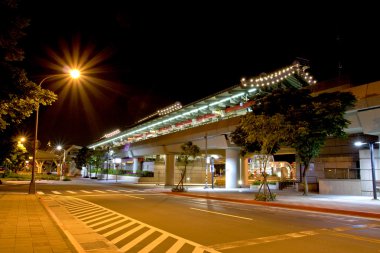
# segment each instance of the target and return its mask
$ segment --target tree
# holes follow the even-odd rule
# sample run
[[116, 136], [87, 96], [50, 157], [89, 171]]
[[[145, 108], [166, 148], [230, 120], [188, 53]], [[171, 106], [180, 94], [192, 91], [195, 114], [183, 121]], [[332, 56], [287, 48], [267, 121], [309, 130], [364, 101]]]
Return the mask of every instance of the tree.
[[[105, 160], [105, 152], [107, 151], [100, 149], [102, 148], [97, 148], [94, 150], [92, 150], [90, 160], [90, 164], [95, 166], [95, 179], [97, 178], [97, 174], [98, 170], [101, 166]], [[91, 175], [91, 170], [90, 173], [90, 178], [92, 178]]]
[[10, 144], [11, 149], [8, 156], [5, 158], [4, 163], [9, 169], [16, 173], [19, 170], [25, 165], [26, 160], [28, 160], [29, 153], [28, 152], [24, 145], [20, 142], [18, 140], [14, 139]]
[[26, 34], [24, 31], [29, 25], [29, 20], [19, 15], [17, 1], [15, 0], [0, 0], [0, 83], [1, 87], [0, 92], [0, 137], [1, 141], [0, 146], [1, 153], [0, 162], [3, 163], [6, 157], [10, 155], [8, 146], [11, 141], [12, 135], [5, 131], [11, 127], [15, 128], [18, 125], [31, 115], [36, 110], [38, 103], [45, 105], [51, 105], [58, 97], [51, 91], [43, 89], [33, 82], [29, 80], [25, 71], [22, 66], [24, 58], [24, 52], [19, 43]]
[[93, 155], [93, 150], [88, 149], [87, 147], [82, 147], [78, 152], [78, 153], [74, 159], [75, 162], [77, 166], [81, 167], [80, 168], [84, 167], [88, 167], [88, 163], [89, 164], [91, 160], [91, 156]]
[[302, 89], [289, 89], [277, 90], [261, 99], [257, 105], [253, 110], [254, 114], [263, 113], [267, 115], [271, 115], [278, 113], [284, 115], [285, 121], [292, 125], [294, 130], [294, 134], [288, 137], [287, 144], [295, 149], [298, 157], [304, 168], [302, 175], [302, 180], [304, 184], [304, 195], [308, 194], [307, 174], [311, 160], [319, 155], [320, 151], [328, 137], [346, 137], [344, 130], [350, 122], [343, 117], [348, 108], [354, 106], [356, 99], [354, 95], [350, 92], [339, 92], [323, 93], [313, 96], [312, 91], [308, 88]]
[[[260, 156], [260, 163], [263, 169], [262, 174], [263, 180], [256, 198], [262, 200], [274, 200], [275, 195], [270, 192], [267, 179], [268, 175], [266, 169], [270, 157], [277, 152], [281, 144], [285, 143], [288, 136], [292, 134], [293, 131], [290, 125], [288, 125], [283, 115], [277, 114], [271, 116], [263, 115], [256, 115], [252, 113], [249, 113], [242, 117], [239, 125], [231, 135], [233, 142], [241, 146], [243, 151], [242, 154], [246, 152], [257, 152]], [[264, 191], [263, 196], [260, 192], [263, 187]]]
[[1, 85], [0, 94], [0, 130], [4, 130], [11, 124], [18, 124], [31, 115], [36, 108], [38, 103], [45, 105], [49, 105], [57, 99], [57, 95], [48, 90], [43, 89], [28, 79], [25, 70], [21, 67], [21, 63], [24, 59], [24, 53], [23, 49], [19, 47], [19, 42], [26, 34], [23, 30], [29, 26], [29, 20], [18, 15], [17, 1], [13, 0], [0, 0], [0, 81]]
[[187, 166], [189, 163], [189, 158], [191, 157], [195, 158], [200, 152], [200, 148], [196, 145], [192, 145], [194, 144], [190, 141], [181, 145], [181, 149], [182, 151], [179, 157], [180, 160], [184, 162], [184, 167], [181, 171], [181, 177], [179, 182], [176, 186], [176, 187], [172, 189], [172, 191], [181, 192], [183, 192], [185, 190], [183, 185], [184, 179], [186, 174]]

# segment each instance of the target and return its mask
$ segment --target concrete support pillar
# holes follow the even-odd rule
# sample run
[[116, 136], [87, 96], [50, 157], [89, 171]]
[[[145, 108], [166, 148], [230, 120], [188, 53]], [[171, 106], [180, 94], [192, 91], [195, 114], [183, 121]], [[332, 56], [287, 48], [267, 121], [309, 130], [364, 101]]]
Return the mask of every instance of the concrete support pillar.
[[226, 162], [225, 167], [226, 165], [225, 172], [225, 187], [226, 189], [231, 188], [237, 188], [238, 186], [238, 181], [240, 178], [240, 158], [239, 149], [226, 149]]
[[249, 170], [248, 157], [244, 157], [242, 158], [241, 159], [241, 174], [242, 186], [249, 186], [248, 179], [249, 174]]
[[175, 155], [171, 154], [167, 154], [165, 157], [165, 186], [173, 186], [174, 184], [174, 177], [175, 159]]
[[[360, 168], [361, 187], [361, 191], [363, 196], [373, 196], [373, 188], [372, 173], [372, 169], [370, 157], [370, 150], [366, 149], [361, 149], [363, 150], [359, 150]], [[374, 159], [375, 165], [374, 163], [375, 173], [375, 178], [378, 180], [380, 176], [379, 161], [379, 150], [375, 149], [373, 153], [374, 153]]]
[[133, 173], [137, 173], [138, 169], [139, 171], [139, 165], [140, 167], [139, 163], [138, 158], [133, 158]]

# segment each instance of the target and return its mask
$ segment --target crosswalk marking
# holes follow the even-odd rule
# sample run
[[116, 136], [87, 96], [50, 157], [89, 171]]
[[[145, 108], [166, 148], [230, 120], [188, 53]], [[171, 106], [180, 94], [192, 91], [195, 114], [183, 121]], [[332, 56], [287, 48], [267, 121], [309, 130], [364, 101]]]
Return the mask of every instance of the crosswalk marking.
[[103, 214], [104, 211], [103, 210], [99, 210], [97, 211], [93, 211], [92, 210], [91, 215], [83, 214], [76, 216], [81, 219], [82, 219], [83, 216], [83, 220], [86, 220], [91, 218], [96, 217]]
[[175, 253], [179, 251], [183, 246], [185, 243], [184, 241], [180, 240], [178, 240], [170, 249], [165, 252], [170, 253]]
[[[123, 252], [128, 252], [138, 245], [139, 249], [139, 253], [151, 252], [153, 251], [162, 244], [168, 245], [169, 251], [174, 253], [179, 252], [185, 248], [183, 246], [192, 247], [192, 253], [220, 253], [214, 249], [197, 243], [175, 235], [160, 229], [121, 214], [88, 201], [67, 196], [63, 197], [55, 195], [57, 202], [62, 205], [74, 216], [98, 233], [106, 238]], [[77, 209], [80, 204], [85, 211], [81, 211]], [[104, 213], [104, 215], [99, 216], [99, 213]], [[149, 240], [146, 238], [152, 238]]]
[[[69, 194], [77, 194], [84, 193], [88, 194], [101, 193], [101, 194], [112, 193], [118, 194], [125, 193], [146, 193], [146, 191], [144, 190], [119, 190], [121, 189], [115, 190], [108, 189], [104, 190], [90, 190], [92, 191], [86, 190], [75, 190], [77, 191], [70, 190], [52, 191], [50, 192], [56, 195]], [[41, 195], [45, 195], [46, 193], [43, 191], [37, 191], [37, 194]], [[157, 194], [156, 192], [155, 194]], [[138, 198], [137, 196], [136, 198]]]
[[121, 251], [125, 251], [133, 247], [139, 243], [147, 237], [155, 232], [155, 230], [151, 229], [148, 230], [142, 234], [125, 245], [121, 248], [120, 249]]
[[166, 234], [162, 234], [152, 242], [145, 247], [137, 253], [144, 253], [152, 251], [153, 249], [161, 243], [167, 238], [168, 238], [168, 235]]
[[100, 220], [104, 220], [102, 219], [107, 218], [114, 215], [115, 214], [111, 213], [104, 216], [103, 214], [102, 216], [95, 219], [90, 220], [90, 221], [84, 223], [89, 223], [94, 222]]
[[[104, 226], [103, 226], [99, 229], [93, 229], [96, 231], [100, 231], [106, 229], [115, 225], [120, 224], [126, 220], [117, 220], [113, 222]], [[95, 227], [103, 223], [105, 223], [109, 221], [114, 219], [116, 217], [118, 216], [115, 216], [114, 218], [105, 220], [104, 221], [100, 221], [100, 222], [89, 225], [91, 227]]]
[[143, 228], [144, 226], [141, 224], [139, 224], [139, 225], [128, 231], [129, 232], [124, 233], [117, 237], [111, 240], [111, 242], [115, 244], [119, 242], [130, 235]]
[[133, 222], [130, 222], [126, 224], [110, 231], [104, 234], [102, 234], [106, 237], [111, 235], [124, 229], [125, 228], [126, 228], [134, 224], [137, 224]]

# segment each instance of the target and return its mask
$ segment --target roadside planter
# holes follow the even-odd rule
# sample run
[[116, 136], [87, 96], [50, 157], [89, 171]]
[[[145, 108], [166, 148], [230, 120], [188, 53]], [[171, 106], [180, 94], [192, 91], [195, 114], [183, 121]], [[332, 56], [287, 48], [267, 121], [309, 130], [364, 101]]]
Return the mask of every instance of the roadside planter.
[[[130, 176], [122, 175], [118, 175], [117, 177], [117, 181], [129, 183], [138, 183], [139, 181], [140, 177], [136, 176]], [[107, 174], [100, 174], [98, 173], [96, 177], [97, 177], [98, 180], [115, 180], [116, 182], [116, 176], [112, 174], [108, 174], [108, 176], [107, 178]], [[95, 173], [91, 173], [91, 178], [95, 177]]]
[[[279, 182], [268, 182], [269, 189], [274, 190], [280, 189], [279, 188]], [[250, 189], [256, 190], [260, 190], [259, 189], [261, 185], [261, 183], [259, 182], [255, 182], [250, 185]]]
[[[128, 183], [138, 183], [140, 177], [136, 176], [132, 176], [118, 175], [117, 178], [118, 181], [120, 181]], [[114, 175], [110, 175], [110, 173], [108, 176], [108, 180], [116, 180], [116, 176]], [[107, 175], [103, 175], [103, 179], [106, 179]]]

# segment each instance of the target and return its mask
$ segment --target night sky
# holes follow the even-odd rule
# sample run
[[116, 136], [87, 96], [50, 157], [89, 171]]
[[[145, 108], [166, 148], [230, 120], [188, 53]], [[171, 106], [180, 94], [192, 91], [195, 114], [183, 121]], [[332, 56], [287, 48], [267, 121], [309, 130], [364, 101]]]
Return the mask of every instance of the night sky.
[[[170, 1], [165, 4], [158, 0], [153, 4], [144, 1], [139, 7], [130, 1], [66, 1], [24, 0], [20, 7], [31, 20], [31, 25], [26, 30], [27, 35], [22, 42], [26, 55], [25, 64], [29, 78], [38, 84], [44, 76], [59, 73], [56, 67], [71, 58], [95, 62], [86, 72], [88, 79], [81, 87], [66, 88], [62, 83], [47, 81], [42, 85], [58, 94], [59, 100], [49, 107], [41, 107], [39, 137], [44, 147], [49, 139], [53, 143], [87, 145], [114, 129], [124, 130], [135, 121], [177, 101], [185, 105], [239, 83], [240, 78], [253, 76], [289, 65], [298, 57], [306, 59], [310, 62], [309, 72], [319, 81], [330, 80], [340, 75], [349, 77], [354, 85], [380, 80], [380, 23], [374, 6], [351, 6], [335, 4], [335, 6], [320, 6], [312, 3], [280, 4], [268, 0], [266, 5], [248, 1], [220, 3], [216, 2], [207, 4], [193, 1]], [[72, 56], [74, 52], [79, 52], [77, 56]], [[26, 124], [33, 122], [33, 117]], [[342, 68], [339, 73], [339, 62]]]

